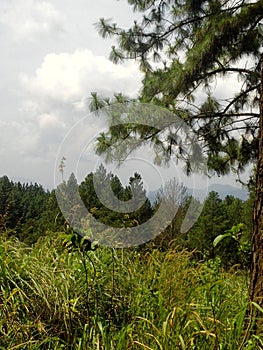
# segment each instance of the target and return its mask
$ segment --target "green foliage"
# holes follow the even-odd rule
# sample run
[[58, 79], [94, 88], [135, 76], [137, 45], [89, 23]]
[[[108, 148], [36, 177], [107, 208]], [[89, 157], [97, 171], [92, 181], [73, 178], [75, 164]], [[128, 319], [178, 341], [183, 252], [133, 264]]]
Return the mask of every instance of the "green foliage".
[[227, 214], [224, 209], [222, 200], [219, 197], [218, 193], [214, 192], [210, 192], [206, 200], [201, 214], [197, 222], [194, 226], [192, 230], [188, 234], [189, 245], [193, 249], [197, 249], [197, 251], [202, 253], [202, 254], [206, 259], [210, 259], [215, 257], [215, 252], [213, 246], [213, 241], [219, 234], [227, 229], [228, 221]]
[[35, 184], [22, 184], [19, 182], [15, 183], [9, 180], [7, 176], [0, 177], [0, 232], [8, 230], [10, 235], [14, 235], [29, 244], [35, 243], [40, 235], [44, 235], [47, 230], [51, 229], [56, 230], [64, 223], [58, 207], [56, 199], [55, 192], [45, 191], [41, 185]]
[[214, 247], [216, 247], [220, 241], [221, 242], [224, 238], [228, 237], [232, 237], [231, 238], [238, 242], [244, 225], [242, 223], [235, 226], [234, 226], [224, 234], [222, 234], [218, 236], [215, 238], [213, 243]]
[[63, 244], [69, 251], [73, 251], [76, 250], [82, 252], [86, 252], [95, 250], [97, 247], [97, 242], [91, 242], [89, 238], [85, 236], [83, 237], [78, 234], [73, 232], [73, 233], [68, 234], [64, 234], [60, 237], [63, 237]]
[[245, 224], [241, 223], [239, 224], [234, 226], [229, 230], [226, 231], [226, 233], [220, 235], [215, 238], [213, 244], [215, 248], [222, 240], [223, 240], [229, 237], [230, 238], [237, 244], [238, 251], [239, 255], [239, 259], [243, 267], [249, 266], [250, 262], [250, 257], [251, 245], [250, 241], [244, 240], [244, 237], [242, 237], [243, 229], [244, 229], [244, 225]]
[[204, 264], [193, 263], [191, 253], [174, 249], [163, 253], [156, 250], [145, 254], [130, 250], [111, 250], [100, 247], [95, 252], [89, 250], [83, 255], [79, 249], [71, 250], [65, 249], [62, 244], [65, 239], [65, 233], [51, 233], [43, 237], [33, 246], [29, 247], [15, 239], [7, 239], [1, 236], [0, 247], [0, 349], [77, 349], [82, 350], [91, 349], [179, 349], [260, 349], [262, 342], [262, 335], [250, 336], [244, 322], [246, 318], [247, 296], [246, 277], [242, 272], [228, 273], [222, 271], [219, 263], [210, 261]]
[[195, 257], [206, 260], [219, 257], [223, 267], [230, 267], [236, 264], [246, 268], [250, 265], [250, 255], [252, 231], [252, 218], [253, 204], [250, 199], [244, 202], [239, 199], [232, 196], [226, 196], [224, 200], [220, 199], [216, 192], [210, 192], [206, 200], [201, 214], [198, 220], [192, 229], [188, 232], [186, 244], [190, 249], [196, 249]]
[[[216, 193], [210, 193], [199, 219], [187, 235], [181, 235], [180, 228], [190, 201], [185, 188], [172, 180], [160, 191], [153, 206], [147, 198], [140, 175], [136, 173], [131, 177], [128, 185], [124, 187], [117, 176], [106, 172], [105, 168], [101, 166], [95, 175], [99, 177], [101, 183], [108, 181], [115, 197], [122, 203], [122, 212], [107, 208], [109, 200], [107, 191], [101, 193], [103, 201], [98, 198], [93, 181], [93, 173], [88, 174], [84, 181], [79, 186], [73, 173], [68, 181], [61, 184], [61, 193], [66, 193], [67, 198], [68, 212], [75, 220], [82, 215], [79, 206], [78, 191], [89, 212], [98, 220], [111, 226], [120, 227], [129, 227], [140, 224], [148, 220], [159, 207], [160, 200], [165, 201], [168, 211], [178, 208], [174, 220], [162, 233], [151, 242], [142, 246], [138, 250], [145, 251], [154, 248], [164, 251], [169, 249], [170, 245], [185, 247], [196, 250], [195, 257], [199, 259], [209, 259], [219, 256], [223, 265], [230, 267], [235, 264], [249, 266], [250, 258], [249, 252], [252, 228], [253, 190], [247, 201], [243, 202], [239, 199], [229, 196], [221, 200]], [[0, 230], [8, 235], [13, 235], [28, 244], [36, 242], [39, 237], [44, 235], [50, 230], [65, 230], [65, 223], [57, 204], [55, 192], [45, 192], [40, 185], [24, 185], [13, 183], [5, 176], [0, 182], [2, 189], [0, 197], [2, 205], [0, 220]], [[138, 198], [141, 194], [142, 204], [138, 210], [128, 213], [123, 212], [126, 201], [133, 197], [134, 192]], [[241, 239], [238, 241], [231, 238], [231, 234], [224, 234], [229, 230], [234, 226], [239, 224], [242, 217], [243, 230]], [[217, 247], [212, 246], [214, 239], [221, 235], [225, 235], [225, 240]], [[92, 233], [88, 231], [82, 234], [89, 241], [92, 237]], [[71, 233], [73, 240], [81, 237]], [[70, 233], [66, 229], [66, 235]]]
[[[153, 206], [147, 198], [140, 175], [136, 173], [131, 177], [128, 185], [124, 187], [117, 176], [108, 172], [102, 165], [95, 174], [99, 178], [99, 183], [108, 182], [113, 194], [121, 203], [121, 211], [116, 207], [112, 210], [107, 207], [111, 202], [107, 188], [99, 194], [103, 198], [98, 198], [94, 185], [93, 173], [88, 174], [84, 181], [79, 185], [73, 173], [68, 181], [64, 181], [60, 186], [61, 193], [66, 195], [65, 205], [68, 206], [67, 212], [71, 215], [70, 220], [80, 220], [82, 214], [79, 205], [79, 193], [87, 209], [97, 220], [114, 227], [132, 227], [147, 221], [158, 208], [161, 200], [165, 202], [167, 212], [177, 210], [175, 217], [163, 232], [152, 241], [138, 248], [140, 250], [145, 252], [154, 248], [165, 252], [172, 246], [186, 247], [190, 250], [196, 249], [195, 257], [199, 259], [212, 259], [219, 256], [223, 266], [230, 267], [236, 263], [247, 267], [250, 261], [250, 253], [249, 253], [252, 229], [253, 191], [247, 201], [243, 202], [239, 199], [229, 195], [223, 200], [214, 192], [210, 193], [206, 201], [202, 212], [197, 222], [187, 235], [181, 235], [180, 229], [189, 204], [193, 199], [188, 197], [186, 188], [177, 183], [175, 179], [166, 184], [159, 192], [155, 202]], [[0, 200], [2, 204], [0, 218], [0, 230], [8, 236], [15, 236], [26, 243], [31, 244], [51, 230], [65, 231], [71, 245], [79, 249], [81, 237], [68, 230], [57, 204], [55, 192], [46, 192], [40, 185], [23, 185], [9, 181], [8, 177], [2, 177], [0, 181]], [[140, 208], [130, 213], [125, 212], [126, 202], [133, 198], [134, 193], [141, 202]], [[243, 224], [241, 240], [234, 240], [228, 232], [234, 226]], [[214, 239], [222, 234], [226, 238], [216, 247], [212, 246]], [[92, 240], [92, 233], [88, 227], [83, 234], [87, 242]]]
[[[95, 173], [90, 173], [80, 185], [79, 190], [80, 195], [87, 209], [96, 219], [105, 224], [115, 227], [130, 227], [135, 226], [147, 221], [153, 215], [153, 210], [150, 202], [146, 195], [146, 191], [144, 190], [141, 176], [136, 172], [129, 180], [129, 184], [124, 187], [117, 176], [111, 173], [107, 173], [106, 169], [101, 165]], [[140, 205], [138, 209], [133, 211], [130, 213], [125, 203], [130, 200], [135, 196]], [[109, 189], [113, 191], [113, 197], [109, 190]], [[114, 196], [118, 200], [114, 202]], [[98, 196], [97, 191], [99, 191], [100, 199]], [[127, 208], [127, 212], [125, 212], [125, 205]], [[93, 182], [98, 188], [96, 189]], [[113, 205], [113, 209], [109, 208]]]
[[[166, 108], [173, 112], [192, 128], [198, 139], [203, 142], [203, 151], [206, 155], [211, 173], [226, 174], [233, 170], [238, 173], [242, 172], [247, 164], [254, 161], [257, 157], [258, 117], [259, 93], [262, 45], [262, 18], [263, 8], [262, 1], [247, 1], [215, 0], [197, 1], [190, 0], [182, 1], [128, 1], [139, 14], [139, 18], [127, 29], [120, 28], [117, 24], [108, 19], [101, 19], [97, 25], [98, 31], [104, 37], [115, 37], [118, 46], [113, 47], [110, 57], [115, 63], [128, 59], [138, 60], [144, 75], [143, 84], [138, 101], [145, 103], [152, 103]], [[121, 125], [118, 130], [114, 128], [103, 134], [103, 138], [98, 138], [98, 150], [102, 152], [116, 142], [116, 132], [120, 139], [128, 139], [132, 134], [138, 143], [146, 140], [157, 146], [162, 143], [167, 158], [172, 157], [173, 153], [187, 161], [193, 156], [190, 151], [183, 156], [170, 137], [163, 143], [162, 130], [149, 130], [144, 134], [144, 126]], [[215, 87], [218, 78], [226, 79], [232, 76], [241, 83], [234, 94], [220, 99]], [[116, 103], [115, 99], [100, 99], [104, 101], [103, 106]], [[203, 96], [199, 98], [202, 90]]]
[[[129, 180], [129, 184], [124, 187], [117, 176], [111, 173], [107, 173], [106, 169], [101, 165], [99, 169], [93, 174], [91, 172], [79, 186], [73, 172], [67, 181], [64, 180], [58, 187], [56, 191], [46, 191], [39, 185], [15, 183], [9, 180], [7, 176], [0, 178], [0, 233], [9, 229], [9, 234], [17, 237], [21, 240], [28, 244], [32, 244], [36, 242], [39, 237], [45, 235], [48, 230], [64, 230], [66, 223], [61, 213], [61, 208], [63, 213], [67, 213], [66, 219], [74, 228], [86, 214], [80, 202], [81, 198], [89, 212], [98, 220], [113, 227], [130, 227], [141, 224], [149, 219], [153, 213], [153, 209], [144, 189], [142, 180], [140, 175], [136, 172]], [[126, 202], [133, 198], [134, 195], [139, 204], [139, 208], [130, 213], [128, 209], [125, 213]], [[103, 186], [100, 194], [102, 198], [99, 198], [94, 187], [94, 175], [96, 176], [96, 182]], [[114, 200], [115, 197], [118, 206], [112, 209], [108, 208]], [[63, 199], [59, 201], [60, 207], [58, 205], [56, 195]], [[107, 184], [113, 193], [112, 197], [108, 190]]]

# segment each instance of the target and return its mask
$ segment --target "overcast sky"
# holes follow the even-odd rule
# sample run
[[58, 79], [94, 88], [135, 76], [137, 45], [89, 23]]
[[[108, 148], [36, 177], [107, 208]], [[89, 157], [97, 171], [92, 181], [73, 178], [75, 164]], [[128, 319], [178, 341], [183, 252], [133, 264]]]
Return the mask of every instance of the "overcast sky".
[[0, 74], [1, 78], [0, 87], [0, 104], [1, 108], [0, 125], [0, 156], [1, 166], [0, 175], [6, 174], [11, 178], [26, 181], [37, 181], [48, 187], [53, 186], [53, 168], [58, 147], [65, 134], [75, 121], [83, 117], [87, 109], [85, 102], [91, 91], [96, 91], [107, 96], [120, 91], [134, 97], [139, 91], [141, 76], [135, 64], [128, 64], [124, 66], [116, 66], [107, 59], [113, 41], [102, 39], [96, 31], [94, 24], [102, 17], [114, 17], [123, 25], [131, 23], [133, 16], [131, 7], [127, 5], [126, 1], [106, 0], [93, 1], [89, 0], [51, 0], [0, 0], [0, 47], [1, 57]]
[[[0, 50], [1, 54], [0, 77], [0, 104], [1, 108], [0, 123], [0, 176], [6, 175], [12, 179], [24, 182], [38, 182], [48, 189], [54, 186], [54, 167], [59, 148], [64, 137], [77, 121], [87, 115], [87, 98], [93, 90], [108, 97], [117, 91], [133, 97], [138, 94], [142, 77], [135, 63], [131, 62], [124, 65], [115, 65], [107, 59], [113, 42], [101, 38], [97, 32], [94, 25], [101, 17], [114, 18], [119, 25], [127, 27], [133, 23], [134, 15], [126, 0], [76, 0], [0, 0]], [[93, 123], [87, 132], [90, 138], [96, 133], [97, 127]], [[148, 164], [147, 173], [154, 174]]]

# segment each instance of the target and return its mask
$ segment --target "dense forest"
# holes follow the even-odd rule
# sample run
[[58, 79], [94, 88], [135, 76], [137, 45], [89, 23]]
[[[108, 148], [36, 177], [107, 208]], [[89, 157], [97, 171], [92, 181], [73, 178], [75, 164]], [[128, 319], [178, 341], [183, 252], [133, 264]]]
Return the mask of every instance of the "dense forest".
[[[157, 237], [137, 249], [150, 249], [155, 248], [166, 252], [173, 245], [177, 245], [181, 250], [186, 249], [190, 251], [195, 250], [195, 255], [198, 260], [207, 260], [217, 258], [221, 260], [223, 265], [229, 267], [235, 264], [245, 264], [246, 268], [249, 261], [249, 256], [252, 226], [253, 191], [251, 191], [249, 199], [245, 201], [228, 195], [222, 200], [215, 191], [210, 192], [205, 201], [201, 215], [190, 231], [185, 234], [180, 233], [181, 223], [192, 198], [187, 193], [187, 189], [174, 179], [169, 181], [156, 195], [156, 199], [152, 203], [147, 197], [142, 206], [137, 210], [131, 213], [120, 212], [109, 209], [106, 205], [102, 204], [96, 193], [93, 181], [94, 174], [90, 172], [79, 186], [73, 173], [62, 185], [68, 188], [77, 189], [85, 206], [95, 219], [112, 227], [130, 227], [142, 224], [150, 219], [159, 206], [161, 201], [176, 201], [180, 192], [180, 199], [179, 208], [172, 223]], [[2, 176], [0, 180], [0, 233], [4, 232], [8, 237], [12, 236], [29, 245], [36, 243], [38, 239], [50, 232], [62, 232], [67, 230], [68, 225], [61, 212], [57, 203], [55, 190], [49, 191], [44, 190], [42, 186], [37, 184], [23, 184], [9, 180], [7, 176]], [[142, 195], [146, 195], [140, 174], [136, 173], [130, 178], [128, 186], [123, 186], [119, 178], [111, 172], [107, 173], [106, 169], [101, 165], [97, 171], [96, 176], [100, 175], [100, 181], [109, 181], [114, 194], [125, 206], [125, 202], [132, 198], [133, 188], [135, 185]], [[226, 235], [225, 239], [214, 248], [214, 239], [220, 235]], [[107, 198], [103, 201], [107, 204]]]

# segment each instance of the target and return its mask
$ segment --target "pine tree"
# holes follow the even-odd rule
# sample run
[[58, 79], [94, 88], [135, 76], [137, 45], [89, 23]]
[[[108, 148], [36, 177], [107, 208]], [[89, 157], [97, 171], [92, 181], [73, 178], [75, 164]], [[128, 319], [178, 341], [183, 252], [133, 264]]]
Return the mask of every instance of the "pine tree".
[[[123, 29], [108, 20], [101, 19], [97, 27], [103, 37], [117, 37], [119, 47], [113, 47], [110, 57], [115, 63], [128, 59], [135, 59], [139, 61], [141, 69], [144, 73], [143, 88], [138, 101], [156, 104], [168, 108], [188, 124], [204, 144], [203, 149], [207, 156], [209, 169], [223, 175], [233, 170], [238, 176], [249, 162], [257, 162], [256, 191], [254, 208], [250, 294], [250, 299], [263, 307], [263, 177], [263, 76], [262, 31], [263, 1], [235, 0], [128, 0], [136, 12], [141, 13], [142, 21], [135, 21], [131, 28]], [[111, 127], [108, 135], [103, 135], [103, 144], [99, 143], [98, 149], [105, 150], [105, 146], [116, 140], [116, 134], [122, 139], [133, 133], [143, 141], [147, 138], [154, 144], [162, 142], [159, 132], [150, 128], [128, 125], [117, 128]], [[219, 100], [213, 87], [218, 78], [231, 77], [240, 81], [240, 87], [233, 96], [229, 96], [223, 100]], [[163, 146], [170, 158], [176, 150], [172, 137]], [[201, 102], [195, 98], [202, 88], [206, 91], [206, 100]], [[241, 134], [241, 138], [236, 134], [237, 130]]]
[[[146, 196], [146, 192], [143, 186], [143, 182], [140, 174], [136, 173], [129, 179], [129, 184], [124, 187], [117, 175], [115, 175], [107, 171], [102, 164], [96, 171], [97, 172], [88, 174], [83, 182], [79, 185], [79, 192], [84, 204], [90, 213], [98, 220], [103, 223], [112, 227], [131, 227], [136, 226], [148, 220], [153, 213], [152, 207], [150, 201]], [[134, 198], [134, 207], [128, 202]]]

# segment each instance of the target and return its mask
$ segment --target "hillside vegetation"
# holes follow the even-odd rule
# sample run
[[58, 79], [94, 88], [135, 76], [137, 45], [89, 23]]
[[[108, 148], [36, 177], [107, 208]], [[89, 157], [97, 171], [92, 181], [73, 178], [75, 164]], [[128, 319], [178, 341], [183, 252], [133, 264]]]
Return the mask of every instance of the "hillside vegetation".
[[[10, 181], [7, 177], [1, 177], [0, 182], [1, 206], [0, 227], [0, 349], [80, 349], [104, 349], [108, 350], [139, 349], [228, 349], [232, 350], [247, 349], [262, 349], [263, 343], [261, 336], [253, 334], [253, 325], [248, 311], [259, 306], [248, 303], [248, 274], [253, 193], [246, 202], [228, 195], [223, 201], [215, 192], [210, 192], [198, 221], [187, 234], [180, 234], [180, 223], [190, 200], [188, 196], [184, 197], [175, 219], [160, 236], [142, 246], [125, 249], [114, 249], [93, 245], [88, 239], [82, 238], [69, 228], [58, 208], [54, 191], [48, 192], [38, 185], [24, 185]], [[107, 223], [125, 227], [144, 219], [144, 215], [153, 214], [158, 207], [158, 197], [152, 205], [148, 200], [136, 216], [115, 216], [98, 202], [91, 184], [92, 174], [78, 187], [87, 208]], [[116, 196], [130, 197], [130, 187], [123, 187], [117, 177], [110, 175]], [[65, 186], [76, 183], [73, 174]], [[184, 191], [181, 186], [173, 181], [173, 188]], [[143, 185], [138, 174], [137, 178], [142, 189]]]
[[15, 239], [1, 238], [0, 251], [1, 272], [0, 279], [0, 349], [119, 349], [261, 349], [263, 340], [258, 337], [249, 335], [248, 330], [251, 325], [246, 315], [247, 305], [247, 283], [246, 272], [233, 269], [227, 272], [222, 269], [218, 260], [210, 260], [204, 263], [194, 261], [191, 253], [175, 248], [162, 253], [157, 250], [144, 253], [133, 250], [113, 250], [99, 247], [95, 252], [85, 252], [80, 249], [70, 250], [63, 247], [64, 235], [60, 233], [51, 233], [40, 239], [33, 247], [29, 247]]

